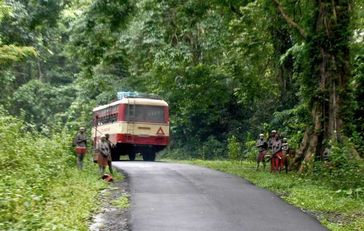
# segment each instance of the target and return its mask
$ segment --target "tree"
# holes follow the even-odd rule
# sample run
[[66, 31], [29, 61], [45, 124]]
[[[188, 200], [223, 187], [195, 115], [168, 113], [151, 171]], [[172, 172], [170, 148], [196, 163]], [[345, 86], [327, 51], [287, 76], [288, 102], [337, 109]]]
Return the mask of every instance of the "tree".
[[[76, 67], [70, 60], [65, 51], [64, 46], [68, 39], [66, 33], [66, 29], [60, 17], [62, 11], [68, 1], [35, 1], [19, 0], [17, 1], [7, 1], [5, 6], [12, 12], [4, 16], [0, 24], [1, 31], [0, 36], [3, 44], [0, 48], [1, 52], [0, 59], [1, 64], [5, 64], [0, 69], [1, 78], [0, 82], [4, 88], [0, 97], [0, 103], [4, 105], [9, 112], [14, 115], [24, 115], [27, 122], [35, 123], [38, 128], [53, 123], [57, 120], [64, 121], [64, 115], [60, 116], [69, 106], [75, 96], [75, 90], [71, 85]], [[33, 102], [28, 100], [33, 98]]]
[[[352, 1], [315, 0], [303, 6], [304, 14], [306, 23], [304, 27], [295, 21], [286, 11], [283, 5], [277, 0], [273, 0], [278, 10], [289, 26], [296, 30], [305, 44], [305, 72], [302, 82], [304, 85], [303, 93], [305, 98], [308, 103], [311, 114], [311, 125], [307, 128], [301, 145], [296, 158], [297, 162], [303, 160], [307, 163], [311, 162], [314, 158], [323, 159], [325, 150], [330, 147], [329, 142], [344, 142], [344, 126], [345, 106], [351, 74], [350, 69], [349, 43], [351, 34], [350, 27], [350, 9]], [[301, 172], [305, 166], [301, 165]]]
[[[18, 61], [30, 56], [36, 56], [36, 52], [34, 48], [33, 47], [23, 46], [18, 46], [11, 44], [6, 44], [8, 45], [3, 44], [3, 38], [4, 37], [0, 36], [0, 64], [3, 64]], [[0, 23], [3, 19], [3, 18], [8, 16], [11, 11], [11, 7], [5, 4], [3, 0], [0, 0]]]
[[354, 113], [352, 117], [351, 126], [353, 133], [352, 137], [356, 145], [356, 149], [358, 150], [362, 157], [364, 157], [364, 92], [364, 48], [363, 44], [364, 40], [363, 38], [364, 32], [364, 3], [361, 1], [356, 1], [354, 5], [355, 7], [353, 18], [354, 22], [353, 29], [354, 33], [353, 40], [351, 45], [352, 55], [351, 53], [353, 66], [352, 65], [353, 73], [353, 78], [351, 86], [353, 89], [354, 100], [353, 103], [354, 107], [352, 109], [353, 113]]

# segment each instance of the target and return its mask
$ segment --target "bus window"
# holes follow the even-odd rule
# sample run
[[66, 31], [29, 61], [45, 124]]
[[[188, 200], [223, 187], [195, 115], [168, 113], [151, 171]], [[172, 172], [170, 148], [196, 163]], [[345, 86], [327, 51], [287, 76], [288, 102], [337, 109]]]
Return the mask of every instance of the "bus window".
[[[97, 125], [102, 125], [116, 122], [117, 120], [117, 115], [119, 114], [113, 114], [109, 115], [106, 115], [102, 116], [97, 119]], [[95, 123], [96, 125], [96, 120]]]
[[164, 107], [160, 106], [140, 105], [135, 105], [135, 115], [133, 119], [133, 111], [132, 113], [133, 108], [127, 106], [125, 112], [125, 117], [127, 121], [147, 122], [162, 123], [167, 122], [165, 121], [164, 112]]
[[117, 121], [117, 114], [112, 114], [111, 117], [111, 121], [109, 122], [113, 123]]

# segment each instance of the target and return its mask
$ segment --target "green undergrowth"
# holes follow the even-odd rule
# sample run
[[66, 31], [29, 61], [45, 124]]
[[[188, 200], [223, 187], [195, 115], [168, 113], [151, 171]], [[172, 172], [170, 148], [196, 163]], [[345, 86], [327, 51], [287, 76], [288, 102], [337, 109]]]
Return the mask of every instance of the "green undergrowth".
[[100, 189], [106, 188], [107, 184], [99, 179], [94, 167], [87, 166], [85, 170], [81, 172], [76, 169], [70, 170], [68, 177], [55, 181], [53, 186], [51, 186], [51, 191], [48, 196], [48, 200], [45, 205], [44, 215], [43, 219], [45, 224], [42, 230], [50, 230], [50, 228], [58, 230], [88, 230], [88, 223], [91, 213], [97, 209], [98, 205], [97, 199]]
[[194, 160], [192, 161], [183, 161], [183, 163], [188, 163], [210, 168], [231, 174], [240, 176], [260, 187], [268, 189], [274, 192], [290, 203], [308, 212], [315, 216], [327, 227], [331, 230], [342, 231], [364, 230], [364, 199], [362, 194], [349, 193], [345, 193], [332, 187], [332, 186], [323, 180], [313, 179], [293, 173], [285, 174], [273, 174], [266, 170], [255, 171], [255, 162], [223, 161], [210, 161]]
[[0, 111], [0, 218], [0, 230], [88, 230], [87, 225], [91, 212], [97, 208], [97, 196], [101, 188], [107, 187], [106, 183], [99, 179], [97, 169], [93, 164], [89, 155], [85, 158], [85, 167], [83, 171], [76, 170], [76, 159], [71, 147], [71, 137], [65, 132], [46, 136], [32, 130], [20, 120], [6, 115]]
[[129, 197], [127, 195], [123, 195], [121, 196], [117, 199], [113, 201], [113, 205], [114, 205], [122, 209], [125, 209], [129, 207], [130, 206], [129, 201]]

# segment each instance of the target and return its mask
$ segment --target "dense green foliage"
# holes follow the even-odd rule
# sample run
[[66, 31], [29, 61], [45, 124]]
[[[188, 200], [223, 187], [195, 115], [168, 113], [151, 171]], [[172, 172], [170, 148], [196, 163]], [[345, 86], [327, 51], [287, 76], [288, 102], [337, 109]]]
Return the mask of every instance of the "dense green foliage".
[[27, 132], [29, 126], [18, 119], [6, 115], [1, 110], [0, 115], [0, 165], [1, 169], [0, 176], [0, 195], [1, 199], [0, 214], [0, 230], [87, 230], [87, 221], [90, 215], [90, 211], [95, 208], [95, 197], [100, 189], [106, 185], [97, 179], [97, 173], [93, 167], [88, 164], [84, 172], [78, 171], [75, 167], [75, 157], [70, 148], [70, 137], [65, 133], [54, 135], [47, 137], [35, 131]]
[[[18, 50], [16, 57], [22, 57], [22, 62], [13, 62], [21, 59], [12, 59], [9, 65], [0, 68], [2, 86], [6, 89], [0, 97], [0, 102], [14, 115], [22, 115], [26, 121], [34, 123], [38, 127], [68, 124], [72, 129], [78, 124], [89, 125], [90, 111], [95, 105], [110, 102], [118, 90], [136, 90], [159, 94], [169, 102], [171, 110], [172, 147], [186, 151], [193, 157], [199, 157], [202, 145], [227, 150], [227, 139], [233, 135], [243, 144], [260, 132], [266, 133], [274, 127], [289, 138], [293, 147], [298, 148], [306, 128], [311, 124], [310, 111], [312, 100], [317, 98], [316, 91], [311, 64], [316, 62], [311, 40], [316, 41], [319, 37], [305, 38], [300, 34], [311, 34], [316, 4], [308, 2], [270, 1], [266, 0], [248, 1], [229, 0], [225, 1], [134, 0], [109, 2], [104, 0], [90, 1], [23, 1], [2, 2], [0, 34], [2, 47], [16, 46]], [[348, 1], [352, 8], [349, 27], [342, 28], [342, 38], [350, 44], [353, 77], [350, 86], [351, 101], [346, 105], [355, 105], [347, 109], [346, 134], [357, 145], [360, 155], [363, 141], [361, 121], [362, 58], [363, 6], [360, 1]], [[227, 158], [218, 151], [215, 156], [206, 158]], [[286, 20], [291, 15], [298, 27]], [[6, 55], [15, 55], [10, 52], [2, 52]]]
[[241, 152], [239, 144], [235, 136], [233, 136], [228, 139], [228, 151], [230, 160], [235, 161], [241, 159]]
[[[352, 189], [348, 190], [337, 190], [336, 187], [325, 179], [317, 179], [309, 177], [299, 176], [295, 174], [279, 174], [273, 175], [266, 171], [255, 171], [255, 162], [209, 161], [202, 161], [198, 160], [186, 162], [219, 170], [225, 172], [243, 177], [260, 187], [266, 188], [274, 192], [290, 203], [301, 208], [316, 217], [326, 226], [331, 230], [340, 231], [364, 230], [364, 190], [363, 192], [364, 181], [362, 180], [360, 185], [355, 185], [363, 188], [356, 190]], [[343, 180], [341, 183], [345, 183]]]
[[[15, 167], [20, 169], [11, 174], [30, 174], [29, 185], [42, 185], [43, 179], [34, 177], [38, 172], [42, 177], [54, 174], [69, 175], [68, 166], [73, 164], [68, 154], [68, 135], [60, 131], [73, 131], [80, 126], [91, 127], [91, 111], [94, 106], [113, 101], [118, 90], [138, 91], [159, 94], [169, 103], [171, 119], [171, 144], [165, 155], [178, 159], [255, 159], [255, 140], [259, 132], [268, 137], [269, 130], [276, 129], [289, 140], [290, 148], [297, 150], [294, 167], [308, 167], [308, 175], [320, 179], [324, 178], [339, 190], [358, 190], [352, 184], [360, 179], [364, 152], [364, 45], [364, 6], [361, 0], [325, 0], [321, 1], [277, 0], [118, 0], [114, 1], [100, 0], [14, 0], [8, 1], [0, 0], [0, 105], [6, 109], [0, 116], [5, 126], [0, 135], [8, 137], [0, 144], [7, 155], [0, 157], [6, 169]], [[23, 204], [39, 191], [25, 185], [26, 197], [15, 199]], [[20, 157], [11, 146], [16, 136], [22, 137], [16, 143], [23, 146], [20, 152], [29, 154]], [[40, 158], [49, 146], [57, 147], [57, 158], [50, 154]], [[33, 167], [32, 162], [41, 160], [51, 168]], [[16, 194], [7, 194], [9, 201], [17, 198]], [[329, 157], [320, 163], [313, 160], [324, 160], [324, 153], [329, 153]], [[41, 220], [33, 227], [45, 227]], [[12, 221], [5, 217], [10, 222], [21, 223], [22, 218]], [[38, 146], [44, 149], [39, 153], [35, 151]], [[53, 173], [58, 167], [65, 170]], [[29, 141], [35, 135], [35, 141]]]
[[[53, 1], [7, 1], [8, 12], [4, 14], [0, 22], [0, 48], [1, 52], [0, 63], [0, 82], [2, 90], [0, 97], [0, 103], [12, 114], [17, 116], [22, 115], [26, 121], [35, 124], [39, 129], [43, 126], [52, 126], [56, 122], [64, 123], [67, 119], [65, 112], [70, 106], [76, 95], [76, 88], [72, 85], [77, 67], [66, 52], [65, 45], [68, 39], [67, 29], [61, 13], [65, 6], [66, 1], [51, 0]], [[2, 0], [1, 5], [5, 6]]]

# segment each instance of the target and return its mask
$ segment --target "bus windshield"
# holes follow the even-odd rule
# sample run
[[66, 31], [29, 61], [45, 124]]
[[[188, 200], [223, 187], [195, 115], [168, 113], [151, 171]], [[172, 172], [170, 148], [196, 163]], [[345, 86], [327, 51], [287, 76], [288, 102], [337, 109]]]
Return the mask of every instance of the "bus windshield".
[[[126, 108], [125, 113], [125, 117], [127, 121], [146, 122], [162, 123], [166, 122], [165, 120], [165, 116], [164, 107], [160, 106], [140, 105], [129, 105]], [[135, 112], [134, 110], [134, 106], [135, 106]]]

